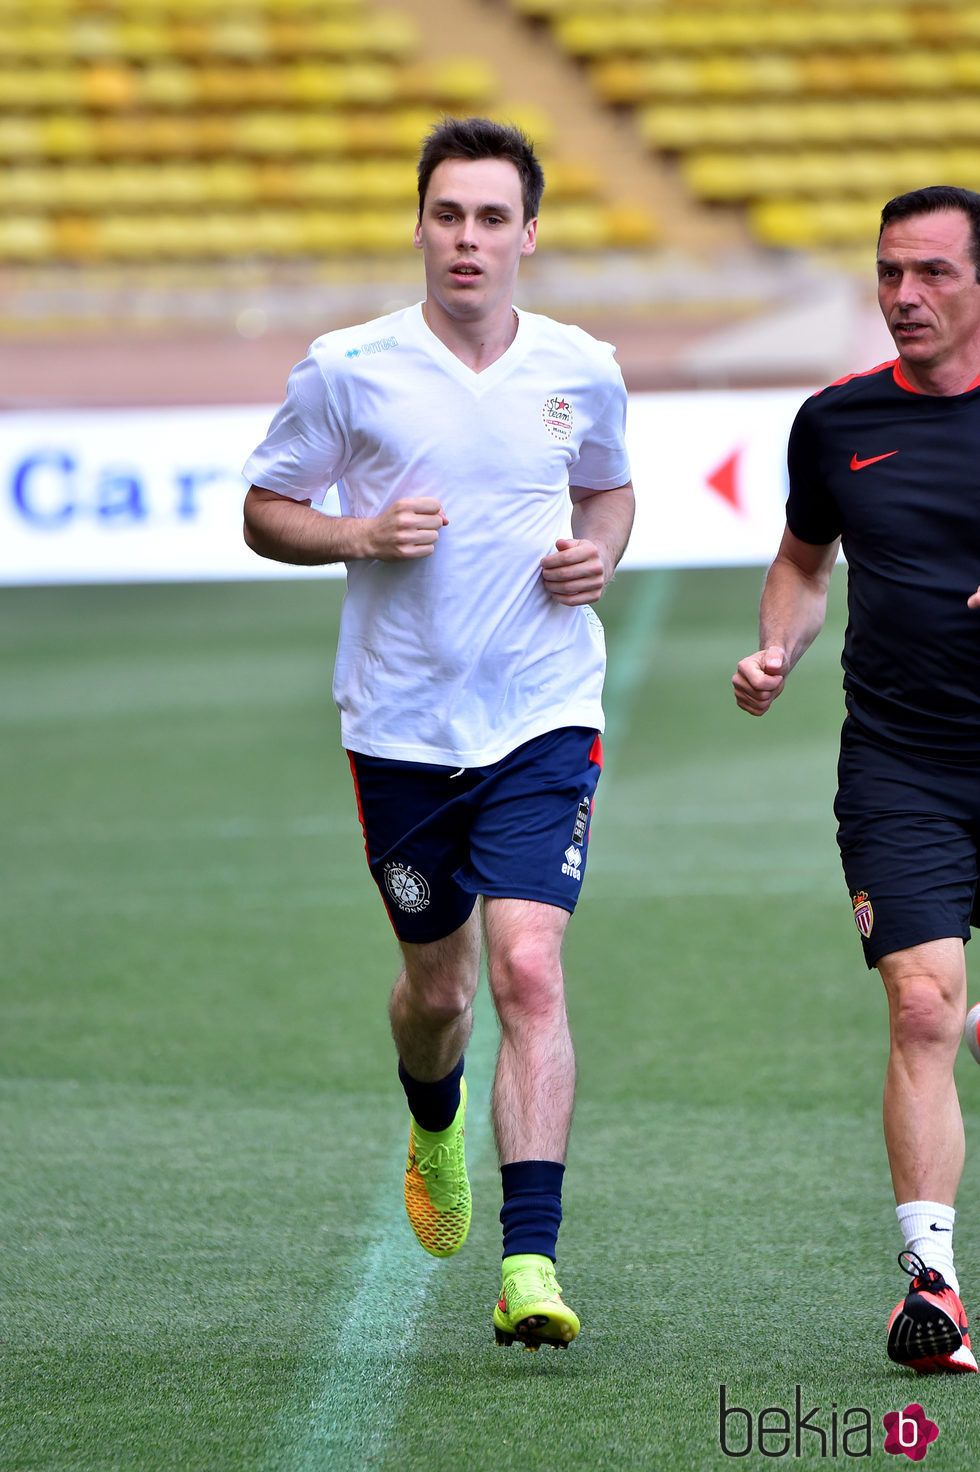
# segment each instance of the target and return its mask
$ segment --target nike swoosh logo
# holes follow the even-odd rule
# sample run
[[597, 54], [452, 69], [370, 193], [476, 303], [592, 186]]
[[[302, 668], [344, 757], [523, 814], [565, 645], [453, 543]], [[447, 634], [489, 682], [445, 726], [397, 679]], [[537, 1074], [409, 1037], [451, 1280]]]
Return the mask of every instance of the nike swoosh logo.
[[951, 1232], [953, 1228], [948, 1228], [940, 1226], [933, 1222], [930, 1226], [930, 1230], [934, 1232]]
[[859, 460], [855, 452], [850, 460], [850, 470], [856, 471], [888, 458], [898, 453], [897, 450], [865, 459]]

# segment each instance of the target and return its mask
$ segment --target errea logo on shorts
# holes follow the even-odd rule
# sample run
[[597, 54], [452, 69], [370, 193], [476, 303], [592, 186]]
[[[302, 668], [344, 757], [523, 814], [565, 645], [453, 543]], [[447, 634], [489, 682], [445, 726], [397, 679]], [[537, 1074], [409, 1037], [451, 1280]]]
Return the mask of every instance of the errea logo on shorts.
[[564, 395], [553, 395], [545, 401], [542, 411], [543, 422], [548, 433], [556, 440], [565, 441], [570, 439], [573, 428], [573, 413], [571, 404]]
[[573, 844], [568, 847], [564, 853], [565, 862], [562, 866], [562, 874], [573, 879], [581, 883], [581, 869], [582, 857], [581, 850]]
[[404, 865], [396, 861], [389, 861], [383, 867], [383, 877], [386, 890], [392, 900], [399, 909], [407, 913], [415, 913], [426, 909], [430, 902], [430, 889], [425, 877], [409, 865]]

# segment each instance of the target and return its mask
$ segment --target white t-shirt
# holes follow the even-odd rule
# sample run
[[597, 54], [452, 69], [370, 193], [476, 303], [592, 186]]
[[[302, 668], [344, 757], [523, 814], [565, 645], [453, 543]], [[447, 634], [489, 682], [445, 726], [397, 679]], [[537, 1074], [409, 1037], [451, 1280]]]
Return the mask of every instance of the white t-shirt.
[[468, 767], [490, 764], [538, 734], [572, 725], [602, 728], [601, 692], [605, 661], [603, 629], [591, 608], [559, 605], [544, 589], [539, 562], [569, 530], [569, 484], [608, 491], [630, 480], [624, 440], [626, 392], [611, 348], [577, 328], [521, 312], [515, 340], [501, 357], [479, 374], [468, 368], [432, 333], [417, 305], [365, 324], [320, 337], [290, 375], [286, 400], [244, 470], [251, 483], [295, 499], [319, 503], [336, 482], [343, 515], [371, 517], [402, 497], [435, 496], [448, 516], [431, 557], [389, 563], [376, 560], [350, 562], [333, 682], [346, 748], [386, 758]]

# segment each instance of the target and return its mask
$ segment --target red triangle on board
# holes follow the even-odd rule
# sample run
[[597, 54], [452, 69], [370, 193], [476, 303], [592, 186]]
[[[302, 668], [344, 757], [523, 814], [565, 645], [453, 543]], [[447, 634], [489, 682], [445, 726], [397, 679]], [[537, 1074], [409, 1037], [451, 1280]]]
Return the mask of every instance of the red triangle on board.
[[742, 512], [738, 473], [742, 449], [739, 448], [726, 458], [707, 478], [707, 484], [737, 511]]

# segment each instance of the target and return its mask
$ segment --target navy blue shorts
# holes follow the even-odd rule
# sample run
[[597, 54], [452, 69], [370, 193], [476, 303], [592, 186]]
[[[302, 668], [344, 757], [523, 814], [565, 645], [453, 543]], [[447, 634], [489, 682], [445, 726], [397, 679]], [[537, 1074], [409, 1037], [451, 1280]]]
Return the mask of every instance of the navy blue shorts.
[[844, 723], [838, 772], [839, 788], [835, 806], [842, 863], [868, 967], [874, 967], [883, 955], [933, 940], [954, 937], [969, 941], [971, 924], [980, 924], [977, 895], [980, 836], [980, 775], [972, 766], [938, 762], [875, 743], [848, 718]]
[[527, 899], [574, 911], [585, 871], [593, 800], [601, 766], [601, 742], [596, 730], [575, 727], [556, 730], [530, 740], [493, 765], [457, 770], [447, 766], [395, 761], [349, 752], [369, 866], [399, 940], [425, 944], [451, 934], [468, 919], [478, 896]]

